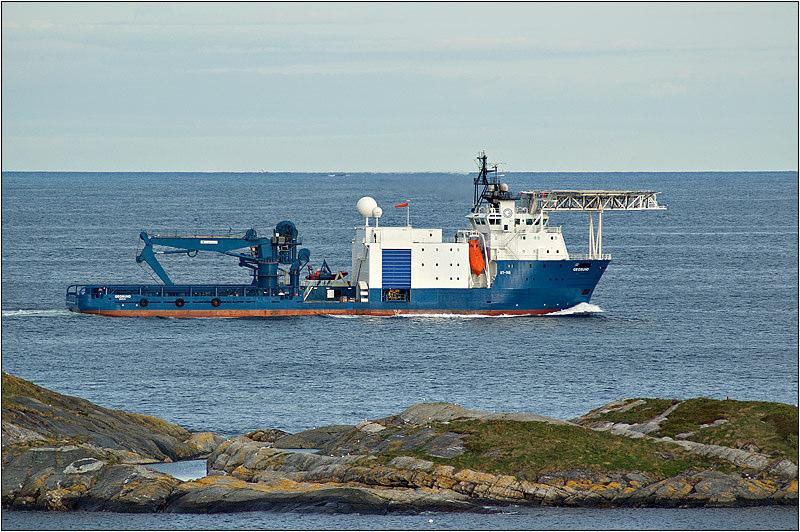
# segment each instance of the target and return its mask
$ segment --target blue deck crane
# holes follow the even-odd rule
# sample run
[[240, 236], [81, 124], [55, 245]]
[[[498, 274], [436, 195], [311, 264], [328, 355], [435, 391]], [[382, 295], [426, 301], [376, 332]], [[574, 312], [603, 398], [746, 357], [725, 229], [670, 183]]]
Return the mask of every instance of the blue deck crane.
[[[200, 252], [213, 252], [239, 258], [239, 266], [252, 270], [253, 278], [252, 285], [267, 290], [271, 293], [279, 287], [278, 278], [279, 264], [289, 264], [291, 295], [299, 294], [299, 277], [302, 269], [310, 260], [310, 251], [305, 248], [297, 249], [301, 243], [296, 226], [290, 220], [278, 223], [272, 235], [268, 237], [259, 237], [255, 229], [248, 229], [243, 236], [197, 235], [151, 235], [144, 231], [140, 232], [140, 238], [144, 243], [144, 247], [136, 258], [137, 263], [146, 263], [166, 286], [175, 284], [155, 256], [161, 254], [185, 254], [193, 258]], [[155, 246], [174, 248], [169, 250], [156, 251]]]

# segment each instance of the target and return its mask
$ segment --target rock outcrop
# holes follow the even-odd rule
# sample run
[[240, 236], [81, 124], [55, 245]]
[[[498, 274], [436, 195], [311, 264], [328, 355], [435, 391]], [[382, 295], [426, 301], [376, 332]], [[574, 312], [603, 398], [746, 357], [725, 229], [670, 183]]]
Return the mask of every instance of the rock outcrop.
[[711, 470], [687, 471], [665, 479], [636, 472], [600, 473], [589, 470], [556, 471], [541, 475], [533, 481], [511, 476], [440, 464], [409, 456], [398, 456], [386, 462], [374, 456], [356, 455], [335, 456], [291, 453], [264, 446], [245, 438], [233, 438], [222, 444], [208, 459], [208, 469], [215, 475], [229, 475], [245, 483], [258, 484], [285, 481], [323, 486], [345, 485], [362, 488], [406, 490], [406, 500], [414, 493], [421, 495], [431, 491], [445, 493], [448, 499], [476, 507], [487, 502], [572, 506], [655, 506], [664, 507], [687, 506], [721, 506], [793, 503], [797, 502], [797, 480], [783, 481], [775, 478], [759, 477]]
[[56, 393], [14, 376], [2, 373], [2, 422], [3, 446], [36, 441], [86, 443], [103, 448], [126, 450], [152, 461], [176, 460], [187, 459], [207, 455], [223, 438], [211, 433], [192, 434], [182, 427], [151, 416], [103, 408], [86, 400]]
[[[350, 425], [322, 427], [291, 435], [279, 429], [262, 429], [226, 440], [212, 433], [190, 433], [183, 428], [152, 417], [106, 409], [81, 399], [64, 396], [3, 374], [2, 504], [7, 508], [49, 510], [96, 510], [130, 512], [221, 512], [255, 510], [380, 513], [431, 510], [484, 511], [493, 505], [519, 504], [573, 506], [736, 506], [766, 504], [797, 504], [797, 465], [785, 456], [798, 441], [786, 432], [786, 420], [770, 418], [776, 430], [757, 435], [759, 452], [667, 436], [659, 431], [677, 430], [674, 415], [682, 415], [680, 402], [637, 400], [616, 402], [571, 422], [525, 413], [490, 413], [447, 403], [418, 404], [391, 416]], [[207, 454], [207, 476], [187, 483], [148, 468], [146, 462], [194, 457]], [[706, 437], [709, 430], [742, 425], [742, 416], [729, 423], [699, 422], [689, 432]], [[776, 409], [759, 406], [759, 412], [771, 414]], [[791, 408], [780, 404], [778, 410], [791, 413]], [[734, 433], [723, 436], [736, 442]]]
[[120, 455], [111, 451], [86, 444], [51, 447], [22, 448], [15, 446], [3, 449], [2, 501], [4, 505], [19, 509], [54, 510], [96, 510], [126, 512], [152, 512], [162, 510], [167, 499], [180, 481], [168, 475], [156, 472], [141, 465], [122, 463]]

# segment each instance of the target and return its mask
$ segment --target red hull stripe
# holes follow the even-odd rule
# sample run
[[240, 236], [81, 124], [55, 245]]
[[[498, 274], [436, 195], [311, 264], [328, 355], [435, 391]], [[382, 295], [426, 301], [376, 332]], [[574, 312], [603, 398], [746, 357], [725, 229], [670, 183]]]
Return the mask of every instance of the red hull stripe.
[[546, 310], [494, 310], [472, 311], [448, 310], [399, 310], [377, 309], [367, 310], [327, 309], [303, 309], [281, 310], [273, 309], [209, 310], [140, 310], [88, 310], [79, 312], [89, 314], [117, 317], [162, 317], [185, 318], [226, 318], [259, 317], [308, 316], [343, 315], [390, 316], [424, 314], [450, 314], [488, 316], [513, 315], [540, 315], [556, 311], [560, 309]]

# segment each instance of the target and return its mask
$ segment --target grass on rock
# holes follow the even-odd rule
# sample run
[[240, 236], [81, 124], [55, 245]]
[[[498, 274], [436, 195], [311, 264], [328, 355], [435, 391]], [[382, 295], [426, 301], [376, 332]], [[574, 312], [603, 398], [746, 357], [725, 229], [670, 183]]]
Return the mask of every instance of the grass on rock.
[[625, 404], [629, 404], [635, 401], [644, 401], [644, 403], [632, 407], [628, 409], [623, 408], [604, 413], [595, 413], [590, 416], [591, 421], [606, 421], [615, 423], [638, 424], [646, 422], [667, 410], [671, 406], [678, 400], [647, 398], [631, 400]]
[[[798, 453], [798, 408], [787, 404], [753, 401], [720, 400], [697, 398], [683, 401], [661, 426], [657, 435], [674, 437], [678, 434], [694, 432], [688, 439], [704, 443], [740, 448], [749, 444], [757, 447], [764, 453], [788, 458], [796, 462]], [[726, 419], [727, 423], [714, 427], [699, 428], [704, 424], [710, 424], [719, 419]]]
[[658, 478], [665, 478], [690, 469], [719, 468], [729, 469], [727, 465], [708, 458], [692, 455], [675, 445], [633, 439], [571, 425], [560, 425], [531, 421], [487, 420], [466, 420], [434, 425], [440, 432], [450, 431], [464, 434], [466, 452], [459, 456], [447, 459], [433, 457], [423, 452], [413, 453], [418, 457], [456, 467], [516, 476], [528, 480], [536, 480], [539, 475], [561, 471], [578, 470], [589, 470], [596, 473], [635, 472], [649, 473]]

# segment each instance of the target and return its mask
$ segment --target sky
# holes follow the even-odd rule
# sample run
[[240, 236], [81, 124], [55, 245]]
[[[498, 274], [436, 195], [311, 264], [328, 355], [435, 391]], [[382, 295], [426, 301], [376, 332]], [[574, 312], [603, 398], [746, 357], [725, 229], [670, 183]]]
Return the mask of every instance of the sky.
[[615, 171], [798, 170], [798, 5], [794, 3], [680, 3], [372, 4], [8, 3], [2, 3], [2, 170], [83, 171], [473, 171], [476, 152], [483, 149], [507, 171]]

